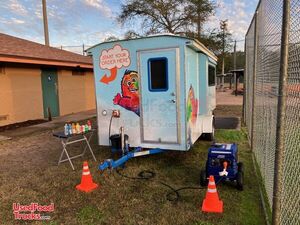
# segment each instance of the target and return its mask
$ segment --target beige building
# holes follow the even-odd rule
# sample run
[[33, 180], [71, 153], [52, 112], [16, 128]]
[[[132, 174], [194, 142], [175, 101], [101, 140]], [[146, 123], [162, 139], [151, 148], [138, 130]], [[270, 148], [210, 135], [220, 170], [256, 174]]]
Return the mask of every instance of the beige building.
[[92, 109], [95, 109], [95, 98], [93, 68], [92, 61], [90, 57], [80, 55], [66, 51], [50, 47], [33, 42], [0, 33], [0, 126], [23, 121], [47, 118], [49, 110], [53, 118], [54, 117]]

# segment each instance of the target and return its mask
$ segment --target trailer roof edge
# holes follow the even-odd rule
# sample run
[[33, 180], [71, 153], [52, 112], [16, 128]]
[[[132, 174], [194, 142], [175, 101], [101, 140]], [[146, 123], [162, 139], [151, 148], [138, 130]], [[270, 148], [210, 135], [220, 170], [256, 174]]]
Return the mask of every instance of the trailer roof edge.
[[207, 48], [199, 41], [195, 39], [190, 39], [191, 41], [186, 42], [186, 44], [189, 48], [190, 47], [195, 50], [204, 53], [212, 59], [217, 62], [218, 60], [217, 56]]
[[110, 41], [106, 41], [96, 44], [89, 48], [85, 50], [85, 52], [90, 53], [89, 51], [99, 45], [106, 43], [111, 43], [123, 41], [130, 41], [138, 39], [142, 39], [160, 37], [166, 36], [169, 37], [181, 38], [183, 39], [190, 40], [190, 41], [194, 47], [195, 50], [198, 51], [205, 53], [207, 55], [217, 62], [217, 56], [206, 47], [199, 41], [195, 39], [187, 37], [177, 35], [173, 34], [159, 34], [157, 35], [152, 35], [144, 37], [140, 37], [131, 39], [123, 39]]

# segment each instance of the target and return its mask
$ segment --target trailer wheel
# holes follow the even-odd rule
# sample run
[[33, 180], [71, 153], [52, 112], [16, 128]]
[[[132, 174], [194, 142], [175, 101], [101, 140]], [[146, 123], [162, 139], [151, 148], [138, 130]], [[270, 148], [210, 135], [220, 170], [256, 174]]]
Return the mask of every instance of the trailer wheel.
[[200, 185], [203, 186], [207, 186], [208, 182], [207, 176], [206, 175], [206, 171], [205, 170], [201, 170], [200, 175]]
[[240, 163], [237, 163], [238, 169], [238, 171], [244, 173], [244, 166], [242, 162], [238, 162]]
[[243, 172], [239, 171], [237, 174], [237, 189], [241, 191], [243, 190], [243, 182], [244, 184]]

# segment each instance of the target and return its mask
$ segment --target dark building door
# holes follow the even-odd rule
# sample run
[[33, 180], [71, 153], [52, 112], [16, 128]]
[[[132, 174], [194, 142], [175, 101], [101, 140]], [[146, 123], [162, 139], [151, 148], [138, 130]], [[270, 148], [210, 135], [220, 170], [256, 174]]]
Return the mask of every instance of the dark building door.
[[54, 117], [59, 116], [59, 112], [58, 93], [58, 85], [57, 70], [55, 69], [43, 69], [42, 72], [41, 76], [42, 84], [43, 102], [44, 116], [46, 119], [49, 115], [48, 114], [48, 109], [49, 107], [52, 116]]

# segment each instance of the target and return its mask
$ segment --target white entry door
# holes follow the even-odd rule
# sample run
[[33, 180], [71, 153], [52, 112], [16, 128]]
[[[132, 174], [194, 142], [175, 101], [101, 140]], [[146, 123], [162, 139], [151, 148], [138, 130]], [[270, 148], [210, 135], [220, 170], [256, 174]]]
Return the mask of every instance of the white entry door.
[[179, 143], [179, 136], [178, 138], [179, 131], [178, 104], [177, 87], [178, 73], [177, 68], [179, 57], [178, 55], [179, 49], [174, 48], [170, 49], [143, 51], [138, 52], [139, 62], [139, 70], [141, 82], [140, 81], [141, 87], [140, 86], [141, 94], [141, 115], [140, 119], [141, 131], [141, 139], [142, 143], [156, 143], [175, 144]]

